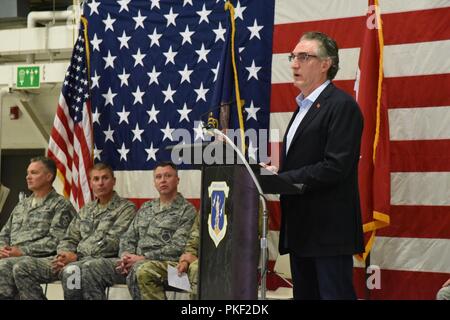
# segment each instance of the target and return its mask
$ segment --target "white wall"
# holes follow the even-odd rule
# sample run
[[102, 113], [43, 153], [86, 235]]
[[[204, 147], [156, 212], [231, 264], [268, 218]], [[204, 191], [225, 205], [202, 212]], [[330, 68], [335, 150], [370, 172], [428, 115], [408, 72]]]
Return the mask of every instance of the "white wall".
[[[1, 125], [1, 149], [24, 149], [45, 148], [44, 139], [22, 107], [18, 99], [6, 97], [3, 100], [2, 118]], [[10, 120], [9, 115], [10, 111], [10, 107], [16, 105], [20, 107], [20, 117], [16, 120]]]

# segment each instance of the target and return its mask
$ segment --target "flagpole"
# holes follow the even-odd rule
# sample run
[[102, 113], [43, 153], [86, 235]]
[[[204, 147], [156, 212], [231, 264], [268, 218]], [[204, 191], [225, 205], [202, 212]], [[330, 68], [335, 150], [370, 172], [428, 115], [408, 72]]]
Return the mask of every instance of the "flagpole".
[[234, 7], [228, 0], [225, 4], [225, 10], [230, 10], [231, 32], [231, 46], [232, 62], [234, 77], [236, 100], [238, 112], [238, 116], [240, 133], [240, 140], [242, 153], [245, 153], [245, 143], [244, 124], [242, 112], [243, 108], [242, 107], [242, 101], [240, 95], [239, 83], [239, 79], [237, 71], [235, 52], [235, 33], [236, 29], [235, 26]]

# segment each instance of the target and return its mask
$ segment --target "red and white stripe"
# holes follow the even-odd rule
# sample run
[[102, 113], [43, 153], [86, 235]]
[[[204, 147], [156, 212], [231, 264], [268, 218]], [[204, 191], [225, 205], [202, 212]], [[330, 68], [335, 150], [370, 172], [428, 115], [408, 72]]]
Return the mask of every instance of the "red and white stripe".
[[74, 206], [78, 209], [91, 200], [91, 193], [89, 185], [89, 169], [92, 165], [93, 140], [90, 105], [89, 100], [85, 103], [83, 110], [83, 120], [75, 125], [69, 114], [69, 110], [67, 104], [63, 95], [61, 93], [49, 142], [48, 152], [48, 156], [56, 161], [58, 170], [58, 175], [55, 181], [55, 188], [58, 190], [63, 190], [63, 194], [70, 199]]

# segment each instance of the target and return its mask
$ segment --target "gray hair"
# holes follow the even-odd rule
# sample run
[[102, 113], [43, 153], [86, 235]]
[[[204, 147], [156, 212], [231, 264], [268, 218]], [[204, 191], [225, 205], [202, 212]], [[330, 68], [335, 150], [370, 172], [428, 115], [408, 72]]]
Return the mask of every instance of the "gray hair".
[[335, 40], [330, 37], [322, 32], [314, 31], [304, 33], [299, 40], [316, 40], [319, 44], [318, 53], [317, 53], [320, 58], [331, 58], [331, 66], [327, 73], [327, 78], [330, 80], [334, 79], [339, 69], [339, 63], [338, 46]]
[[37, 156], [39, 157], [34, 157], [30, 159], [30, 163], [39, 162], [41, 162], [44, 166], [52, 175], [52, 184], [56, 177], [56, 170], [57, 170], [55, 161], [53, 159], [43, 156]]

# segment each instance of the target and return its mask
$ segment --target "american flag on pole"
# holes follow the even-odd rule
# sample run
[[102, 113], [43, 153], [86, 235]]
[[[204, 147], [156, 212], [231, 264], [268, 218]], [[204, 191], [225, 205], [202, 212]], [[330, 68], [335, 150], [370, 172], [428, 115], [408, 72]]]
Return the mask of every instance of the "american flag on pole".
[[[366, 16], [366, 24], [359, 59], [359, 64], [355, 84], [356, 98], [363, 114], [364, 120], [364, 127], [361, 146], [359, 166], [359, 185], [363, 227], [365, 238], [365, 252], [359, 258], [365, 262], [374, 244], [377, 230], [390, 225], [390, 160], [388, 115], [383, 67], [383, 28], [377, 0], [369, 0], [368, 12]], [[370, 260], [365, 264], [370, 266]]]
[[[229, 14], [224, 9], [224, 1], [209, 0], [205, 1], [150, 1], [146, 0], [98, 1], [91, 0], [84, 4], [84, 15], [88, 22], [87, 30], [90, 47], [90, 64], [92, 116], [94, 135], [94, 160], [110, 163], [115, 170], [117, 181], [117, 190], [122, 196], [132, 199], [138, 204], [158, 196], [152, 185], [152, 170], [157, 162], [172, 159], [165, 146], [181, 143], [199, 143], [205, 138], [199, 121], [206, 121], [208, 112], [212, 106], [212, 100], [221, 63], [220, 57], [227, 38]], [[270, 74], [271, 51], [267, 50], [271, 45], [273, 18], [273, 0], [243, 3], [239, 1], [232, 1], [235, 13], [237, 62], [241, 80], [240, 89], [242, 93], [245, 129], [269, 129]], [[182, 163], [180, 191], [198, 206], [200, 193], [200, 172]], [[239, 128], [236, 108], [231, 109], [230, 128]], [[248, 152], [255, 154], [258, 150], [258, 140], [248, 145]], [[190, 140], [180, 136], [180, 132], [190, 134]]]
[[57, 180], [62, 186], [64, 195], [70, 199], [74, 206], [78, 209], [91, 200], [91, 193], [88, 176], [92, 164], [93, 138], [89, 92], [89, 75], [88, 58], [89, 52], [86, 39], [86, 21], [82, 20], [77, 40], [75, 44], [70, 65], [66, 73], [61, 92], [51, 133], [48, 150], [48, 156], [56, 162], [58, 171]]

